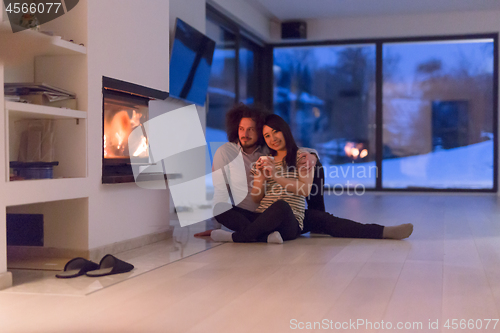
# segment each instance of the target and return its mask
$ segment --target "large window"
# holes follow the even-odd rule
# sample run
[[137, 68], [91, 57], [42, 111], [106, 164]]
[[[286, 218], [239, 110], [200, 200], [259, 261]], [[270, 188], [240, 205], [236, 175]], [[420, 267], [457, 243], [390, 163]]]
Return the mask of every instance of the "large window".
[[318, 150], [325, 169], [326, 185], [330, 187], [363, 185], [366, 189], [471, 190], [496, 190], [497, 90], [497, 60], [496, 47], [497, 35], [439, 38], [416, 38], [412, 40], [376, 40], [364, 43], [298, 46], [300, 45], [275, 46], [273, 51], [274, 95], [274, 111], [288, 121], [295, 137], [300, 145]]
[[[317, 149], [325, 170], [325, 185], [333, 187], [338, 184], [363, 185], [370, 188], [375, 187], [376, 181], [375, 155], [376, 150], [374, 125], [375, 121], [375, 45], [351, 45], [341, 46], [275, 47], [274, 52], [274, 112], [283, 117], [290, 125], [294, 136], [299, 146]], [[365, 176], [359, 173], [365, 168]]]
[[494, 171], [493, 173], [494, 147], [493, 72], [494, 66], [493, 39], [477, 39], [475, 40], [442, 41], [411, 43], [386, 43], [383, 49], [383, 117], [384, 123], [383, 140], [384, 154], [382, 168], [382, 176], [383, 186], [387, 188], [438, 188], [493, 189]]

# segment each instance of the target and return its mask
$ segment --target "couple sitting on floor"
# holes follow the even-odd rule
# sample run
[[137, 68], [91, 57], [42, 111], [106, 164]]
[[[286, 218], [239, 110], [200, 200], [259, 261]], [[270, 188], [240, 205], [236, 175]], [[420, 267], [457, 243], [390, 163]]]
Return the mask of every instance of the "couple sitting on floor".
[[[325, 211], [323, 195], [324, 171], [314, 150], [297, 147], [289, 126], [280, 116], [272, 114], [267, 115], [261, 110], [240, 104], [229, 111], [226, 116], [226, 126], [229, 140], [215, 152], [212, 171], [221, 169], [225, 179], [222, 183], [214, 179], [214, 216], [217, 222], [234, 232], [225, 231], [219, 228], [199, 233], [194, 236], [210, 236], [214, 241], [229, 242], [256, 242], [280, 243], [297, 238], [300, 234], [310, 232], [327, 234], [334, 237], [388, 239], [401, 239], [409, 237], [413, 229], [412, 223], [386, 227], [376, 224], [364, 224], [334, 216]], [[245, 187], [243, 192], [248, 194], [235, 205], [229, 204], [228, 191], [238, 191], [238, 185]], [[241, 153], [243, 158], [244, 170], [241, 164], [231, 163]]]

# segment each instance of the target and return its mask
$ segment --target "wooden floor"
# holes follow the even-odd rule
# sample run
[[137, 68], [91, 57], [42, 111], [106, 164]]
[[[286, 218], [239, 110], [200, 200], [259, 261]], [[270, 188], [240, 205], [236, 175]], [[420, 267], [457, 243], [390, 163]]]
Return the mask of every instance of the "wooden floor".
[[[255, 332], [328, 331], [317, 324], [329, 325], [337, 332], [381, 332], [390, 324], [395, 332], [448, 332], [452, 331], [491, 332], [500, 331], [500, 322], [493, 328], [500, 316], [500, 200], [495, 195], [382, 195], [368, 194], [360, 197], [330, 196], [327, 200], [328, 210], [339, 216], [352, 218], [366, 223], [372, 222], [388, 225], [410, 222], [415, 225], [414, 234], [406, 241], [344, 239], [324, 237], [305, 237], [280, 245], [254, 244], [225, 244], [152, 271], [86, 296], [80, 297], [0, 293], [0, 332], [232, 332]], [[474, 325], [474, 329], [451, 329], [453, 322], [460, 328], [460, 320], [467, 320], [466, 325]], [[315, 322], [316, 330], [299, 328]], [[449, 318], [450, 330], [443, 327]]]

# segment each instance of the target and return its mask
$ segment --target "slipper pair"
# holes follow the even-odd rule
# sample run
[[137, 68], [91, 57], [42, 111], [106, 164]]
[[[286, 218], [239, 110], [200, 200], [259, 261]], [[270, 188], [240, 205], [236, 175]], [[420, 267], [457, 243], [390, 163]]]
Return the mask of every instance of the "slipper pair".
[[96, 263], [81, 257], [75, 258], [69, 261], [65, 266], [63, 272], [56, 275], [57, 278], [72, 278], [84, 275], [91, 277], [98, 277], [128, 272], [135, 268], [134, 266], [117, 258], [109, 254], [102, 258], [99, 264]]

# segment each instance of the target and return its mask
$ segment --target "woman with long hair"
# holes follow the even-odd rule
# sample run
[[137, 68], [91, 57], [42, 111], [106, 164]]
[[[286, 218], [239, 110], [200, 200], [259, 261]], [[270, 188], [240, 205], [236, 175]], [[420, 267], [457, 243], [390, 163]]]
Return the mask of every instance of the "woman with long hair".
[[303, 224], [305, 208], [305, 200], [311, 189], [314, 169], [309, 171], [305, 168], [297, 168], [297, 163], [299, 151], [288, 124], [279, 116], [273, 114], [266, 116], [263, 128], [264, 139], [271, 152], [270, 156], [262, 156], [252, 168], [253, 184], [251, 193], [253, 201], [260, 203], [255, 213], [249, 217], [249, 221], [243, 229], [235, 232], [229, 232], [222, 230], [212, 230], [211, 237], [216, 241], [250, 242], [266, 240], [271, 243], [281, 243], [286, 240], [292, 240], [299, 236], [303, 228]]

